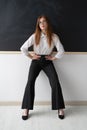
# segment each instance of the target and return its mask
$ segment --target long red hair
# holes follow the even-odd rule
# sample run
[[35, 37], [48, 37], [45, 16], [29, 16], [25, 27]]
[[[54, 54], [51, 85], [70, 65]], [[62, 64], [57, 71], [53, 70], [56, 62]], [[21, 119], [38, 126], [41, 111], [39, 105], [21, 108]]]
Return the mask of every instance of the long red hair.
[[50, 48], [52, 39], [52, 34], [53, 34], [51, 25], [49, 20], [47, 16], [43, 15], [42, 15], [38, 17], [37, 20], [35, 34], [35, 41], [36, 45], [38, 45], [40, 40], [41, 30], [39, 26], [40, 19], [43, 18], [46, 20], [47, 24], [47, 31], [46, 29], [47, 35], [46, 33], [47, 37], [47, 40]]

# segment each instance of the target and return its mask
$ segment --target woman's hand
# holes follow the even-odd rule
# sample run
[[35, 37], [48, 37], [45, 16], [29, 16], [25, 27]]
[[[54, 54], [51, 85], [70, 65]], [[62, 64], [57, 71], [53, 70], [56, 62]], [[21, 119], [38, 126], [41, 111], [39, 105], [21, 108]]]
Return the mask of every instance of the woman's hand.
[[40, 56], [36, 54], [35, 53], [32, 57], [33, 61], [35, 59], [39, 60], [41, 56]]
[[34, 53], [33, 55], [29, 54], [28, 53], [28, 57], [32, 59], [37, 59], [38, 61], [41, 56], [38, 55]]
[[48, 55], [50, 56], [46, 56], [44, 57], [48, 60], [56, 60], [58, 58]]

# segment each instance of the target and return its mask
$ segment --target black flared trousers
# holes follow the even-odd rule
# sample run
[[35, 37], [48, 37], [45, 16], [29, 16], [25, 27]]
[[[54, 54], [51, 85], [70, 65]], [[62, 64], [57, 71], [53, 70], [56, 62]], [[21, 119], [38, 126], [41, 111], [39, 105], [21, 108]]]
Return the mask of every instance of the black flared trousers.
[[48, 77], [51, 88], [51, 95], [52, 99], [51, 97], [52, 101], [51, 99], [52, 105], [52, 110], [64, 109], [65, 107], [63, 96], [62, 91], [58, 77], [58, 76], [53, 63], [51, 60], [47, 60], [45, 57], [45, 55], [41, 55], [40, 59], [39, 60], [35, 59], [31, 61], [31, 64], [29, 69], [28, 80], [26, 85], [24, 94], [21, 108], [24, 109], [33, 110], [34, 103], [35, 93], [35, 81], [41, 70], [43, 70], [47, 76]]

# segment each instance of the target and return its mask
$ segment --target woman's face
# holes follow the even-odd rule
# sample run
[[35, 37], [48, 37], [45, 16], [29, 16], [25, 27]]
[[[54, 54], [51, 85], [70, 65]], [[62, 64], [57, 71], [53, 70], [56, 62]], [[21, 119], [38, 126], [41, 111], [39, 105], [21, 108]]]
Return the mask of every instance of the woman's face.
[[43, 17], [41, 18], [40, 18], [39, 22], [39, 26], [42, 31], [47, 29], [47, 22], [45, 18]]

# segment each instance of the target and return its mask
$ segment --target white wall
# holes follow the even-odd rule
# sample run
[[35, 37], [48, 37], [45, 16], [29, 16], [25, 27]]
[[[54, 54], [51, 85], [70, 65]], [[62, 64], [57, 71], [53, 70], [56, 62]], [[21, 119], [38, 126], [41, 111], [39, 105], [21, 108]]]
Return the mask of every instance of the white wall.
[[[65, 54], [61, 59], [54, 61], [54, 64], [58, 74], [62, 89], [65, 101], [87, 101], [87, 55], [85, 54], [69, 54], [65, 53]], [[24, 91], [28, 76], [29, 67], [30, 65], [31, 59], [27, 58], [27, 57], [20, 53], [12, 54], [8, 53], [5, 54], [1, 53], [0, 56], [0, 101], [21, 101], [23, 96]], [[41, 71], [36, 81], [35, 88], [35, 100], [38, 101], [50, 101], [51, 99], [51, 88], [47, 77], [43, 71]]]

